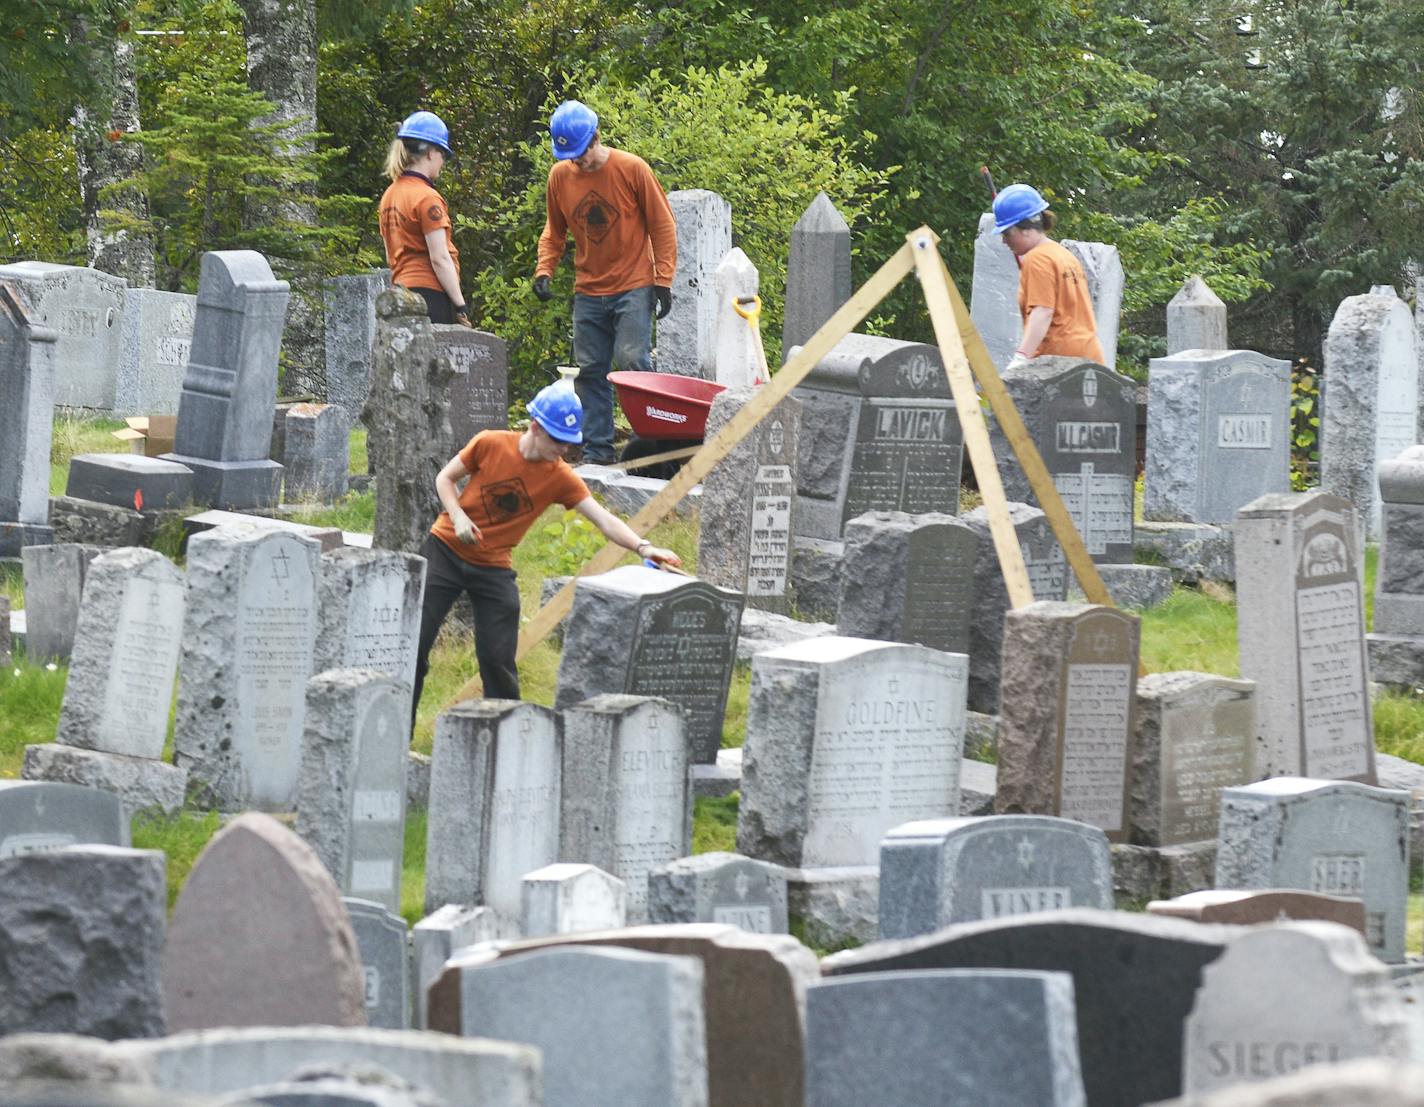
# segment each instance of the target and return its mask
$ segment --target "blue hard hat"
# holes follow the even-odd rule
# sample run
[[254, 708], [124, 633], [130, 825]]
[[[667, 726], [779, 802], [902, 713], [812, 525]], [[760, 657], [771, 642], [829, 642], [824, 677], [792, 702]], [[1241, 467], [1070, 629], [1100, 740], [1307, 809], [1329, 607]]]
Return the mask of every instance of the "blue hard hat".
[[571, 383], [567, 381], [561, 381], [544, 387], [527, 406], [530, 416], [553, 438], [562, 442], [578, 444], [583, 441], [582, 430], [583, 414], [582, 405]]
[[397, 137], [415, 139], [433, 144], [441, 148], [448, 156], [451, 152], [448, 127], [437, 114], [427, 111], [417, 111], [406, 118], [398, 129]]
[[589, 108], [578, 100], [569, 100], [560, 104], [550, 119], [551, 147], [555, 158], [562, 160], [580, 157], [587, 149], [598, 130], [598, 116]]
[[1020, 222], [1032, 218], [1048, 209], [1049, 204], [1036, 189], [1027, 184], [1015, 183], [998, 193], [993, 202], [993, 212], [995, 219], [994, 232], [1001, 233], [1013, 227]]

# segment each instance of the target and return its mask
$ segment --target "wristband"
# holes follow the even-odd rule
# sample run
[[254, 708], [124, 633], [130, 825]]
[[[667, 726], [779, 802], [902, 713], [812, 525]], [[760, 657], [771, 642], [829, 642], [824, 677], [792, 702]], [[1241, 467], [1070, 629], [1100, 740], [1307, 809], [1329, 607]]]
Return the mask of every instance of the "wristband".
[[642, 551], [644, 547], [653, 548], [653, 543], [643, 538], [634, 548], [634, 552], [641, 556]]

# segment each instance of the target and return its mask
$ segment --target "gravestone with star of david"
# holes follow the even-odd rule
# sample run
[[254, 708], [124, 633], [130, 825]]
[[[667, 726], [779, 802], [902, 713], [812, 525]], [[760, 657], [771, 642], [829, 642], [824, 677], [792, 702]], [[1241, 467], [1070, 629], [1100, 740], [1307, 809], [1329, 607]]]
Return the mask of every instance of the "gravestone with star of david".
[[730, 853], [717, 852], [682, 858], [652, 870], [648, 878], [648, 921], [655, 923], [714, 923], [732, 925], [753, 933], [786, 933], [788, 929], [788, 889], [786, 872], [779, 866]]
[[509, 428], [508, 395], [508, 356], [506, 343], [496, 335], [456, 324], [432, 326], [437, 351], [448, 359], [454, 375], [449, 384], [449, 416], [455, 449], [460, 450], [479, 432], [487, 429], [504, 430]]
[[413, 686], [426, 570], [425, 558], [392, 550], [373, 550], [345, 547], [322, 554], [319, 590], [319, 628], [314, 669], [361, 668], [386, 672]]

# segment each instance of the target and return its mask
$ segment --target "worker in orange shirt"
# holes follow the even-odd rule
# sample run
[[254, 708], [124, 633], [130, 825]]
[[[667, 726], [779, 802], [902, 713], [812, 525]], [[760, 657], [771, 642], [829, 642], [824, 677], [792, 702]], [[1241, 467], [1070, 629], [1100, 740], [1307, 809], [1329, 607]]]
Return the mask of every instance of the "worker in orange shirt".
[[569, 233], [575, 242], [574, 358], [580, 369], [574, 384], [585, 414], [585, 457], [592, 463], [613, 463], [613, 396], [607, 377], [614, 365], [623, 370], [651, 371], [652, 313], [660, 320], [670, 311], [677, 250], [675, 220], [663, 190], [648, 164], [637, 156], [601, 143], [597, 115], [580, 101], [572, 100], [561, 103], [550, 118], [551, 144], [556, 161], [547, 178], [547, 222], [540, 237], [533, 291], [542, 302], [552, 298], [551, 278], [565, 251]]
[[1055, 216], [1040, 193], [1028, 184], [1014, 184], [999, 192], [992, 203], [996, 230], [1020, 264], [1018, 303], [1023, 322], [1023, 335], [1007, 368], [1015, 367], [1027, 359], [1042, 355], [1079, 357], [1102, 364], [1104, 360], [1086, 277], [1078, 260], [1065, 248], [1047, 236], [1054, 226]]

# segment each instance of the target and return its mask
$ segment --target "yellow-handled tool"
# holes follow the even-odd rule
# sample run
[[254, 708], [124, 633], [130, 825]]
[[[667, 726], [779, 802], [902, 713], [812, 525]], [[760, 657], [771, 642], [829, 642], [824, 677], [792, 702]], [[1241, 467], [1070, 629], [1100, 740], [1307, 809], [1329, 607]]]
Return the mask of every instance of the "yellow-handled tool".
[[755, 383], [759, 385], [766, 383], [770, 376], [759, 326], [762, 304], [759, 295], [735, 297], [732, 305], [737, 314], [746, 320], [755, 338], [755, 347], [758, 359], [759, 376]]

